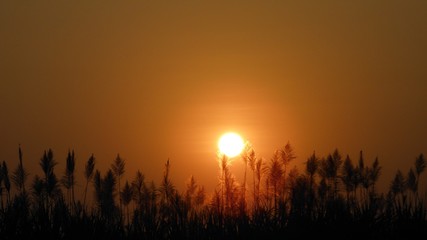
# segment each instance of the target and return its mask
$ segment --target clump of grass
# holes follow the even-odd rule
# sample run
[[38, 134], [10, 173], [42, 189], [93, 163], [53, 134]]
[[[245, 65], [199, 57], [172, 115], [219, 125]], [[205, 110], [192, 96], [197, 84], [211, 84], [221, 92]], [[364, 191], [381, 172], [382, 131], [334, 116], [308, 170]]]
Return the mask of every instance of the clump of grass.
[[[55, 171], [56, 162], [52, 150], [45, 151], [40, 161], [43, 176], [35, 175], [28, 192], [25, 185], [29, 174], [24, 167], [21, 148], [19, 148], [19, 163], [12, 175], [15, 195], [11, 197], [11, 188], [6, 161], [0, 166], [0, 239], [20, 239], [37, 238], [70, 239], [84, 238], [129, 239], [141, 238], [156, 239], [172, 238], [193, 239], [219, 239], [296, 237], [300, 238], [321, 236], [333, 238], [344, 236], [351, 239], [368, 238], [373, 239], [408, 238], [427, 235], [427, 219], [426, 200], [419, 191], [419, 184], [427, 164], [422, 154], [417, 157], [414, 165], [406, 176], [398, 170], [387, 193], [379, 193], [375, 186], [381, 174], [381, 167], [377, 157], [371, 165], [367, 165], [361, 151], [356, 165], [348, 155], [344, 159], [337, 149], [321, 159], [314, 153], [306, 160], [304, 172], [300, 173], [296, 168], [290, 168], [289, 163], [297, 157], [289, 142], [283, 149], [276, 151], [270, 161], [265, 161], [257, 156], [251, 147], [242, 156], [245, 166], [245, 177], [241, 183], [233, 176], [226, 156], [219, 156], [220, 167], [218, 188], [208, 197], [203, 186], [199, 185], [194, 177], [189, 178], [186, 189], [181, 193], [175, 187], [170, 177], [171, 162], [166, 162], [162, 180], [158, 187], [154, 182], [147, 182], [142, 172], [138, 170], [133, 180], [124, 180], [124, 186], [119, 185], [125, 169], [125, 161], [118, 155], [111, 168], [104, 173], [95, 169], [95, 157], [91, 155], [85, 166], [84, 196], [82, 200], [74, 198], [75, 178], [75, 160], [74, 151], [70, 151], [66, 159], [66, 167], [62, 181], [58, 181]], [[94, 204], [87, 206], [86, 201], [88, 188], [94, 192]]]

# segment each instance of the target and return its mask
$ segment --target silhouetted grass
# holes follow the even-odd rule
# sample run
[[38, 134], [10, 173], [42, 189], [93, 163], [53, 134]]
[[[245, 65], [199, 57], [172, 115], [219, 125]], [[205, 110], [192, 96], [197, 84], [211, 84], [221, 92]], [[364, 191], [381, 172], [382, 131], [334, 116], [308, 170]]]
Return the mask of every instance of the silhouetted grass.
[[[356, 166], [348, 155], [344, 160], [338, 150], [321, 159], [314, 154], [308, 158], [303, 174], [289, 167], [290, 162], [296, 158], [291, 145], [287, 144], [284, 148], [277, 151], [269, 162], [257, 157], [253, 149], [248, 149], [241, 155], [246, 168], [242, 187], [231, 173], [226, 156], [219, 156], [220, 174], [218, 187], [209, 198], [202, 187], [191, 177], [187, 184], [187, 188], [182, 194], [176, 189], [169, 176], [171, 169], [170, 161], [166, 162], [162, 180], [158, 187], [152, 182], [146, 182], [144, 175], [139, 170], [133, 179], [124, 181], [124, 185], [119, 188], [119, 181], [125, 170], [125, 161], [118, 155], [110, 170], [103, 174], [95, 169], [95, 159], [92, 154], [87, 163], [84, 175], [88, 184], [84, 184], [84, 199], [74, 198], [75, 178], [74, 166], [75, 162], [74, 151], [68, 154], [61, 186], [55, 174], [56, 161], [51, 150], [44, 152], [40, 161], [43, 177], [35, 176], [30, 188], [26, 189], [27, 172], [24, 167], [21, 148], [19, 148], [19, 164], [11, 177], [15, 188], [16, 196], [10, 196], [11, 189], [7, 165], [3, 162], [0, 173], [1, 202], [0, 217], [0, 239], [261, 239], [293, 239], [326, 237], [332, 239], [408, 239], [427, 235], [427, 214], [425, 201], [419, 193], [418, 186], [426, 165], [424, 155], [419, 155], [407, 176], [398, 171], [386, 194], [377, 192], [375, 185], [382, 171], [377, 158], [370, 167], [365, 162], [362, 151]], [[93, 190], [94, 202], [93, 206], [86, 206], [86, 191]], [[249, 165], [250, 170], [246, 177], [246, 169]]]

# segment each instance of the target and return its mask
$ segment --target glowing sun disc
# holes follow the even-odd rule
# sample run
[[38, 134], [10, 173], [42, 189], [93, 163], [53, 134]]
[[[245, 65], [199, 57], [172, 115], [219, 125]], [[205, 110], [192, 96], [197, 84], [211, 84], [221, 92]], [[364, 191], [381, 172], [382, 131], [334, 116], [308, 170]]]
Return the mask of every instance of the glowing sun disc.
[[220, 152], [231, 158], [236, 156], [240, 154], [242, 151], [244, 147], [244, 142], [240, 135], [231, 132], [223, 135], [221, 137], [218, 142], [218, 145]]

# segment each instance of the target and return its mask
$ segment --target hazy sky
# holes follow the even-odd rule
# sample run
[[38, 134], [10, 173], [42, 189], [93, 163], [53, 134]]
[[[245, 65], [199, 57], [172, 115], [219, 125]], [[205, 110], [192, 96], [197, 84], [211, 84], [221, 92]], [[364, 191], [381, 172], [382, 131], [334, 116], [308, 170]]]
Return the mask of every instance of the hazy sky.
[[[52, 148], [58, 163], [56, 174], [63, 175], [67, 149], [75, 149], [79, 175], [91, 153], [95, 154], [98, 169], [105, 172], [119, 152], [126, 162], [126, 178], [131, 180], [138, 168], [150, 179], [159, 182], [164, 163], [170, 157], [173, 183], [181, 189], [191, 174], [210, 191], [217, 182], [216, 142], [223, 132], [236, 131], [249, 141], [259, 155], [269, 161], [274, 150], [290, 142], [298, 155], [295, 164], [300, 165], [315, 151], [318, 156], [324, 156], [336, 148], [356, 161], [360, 150], [364, 151], [368, 164], [378, 155], [383, 171], [380, 181], [386, 187], [399, 167], [405, 174], [420, 153], [427, 153], [427, 1], [185, 1], [16, 1], [2, 0], [0, 4], [0, 161], [6, 160], [11, 170], [16, 167], [18, 159], [18, 143], [22, 145], [25, 166], [31, 173], [30, 179], [40, 172], [38, 162], [44, 150]], [[241, 181], [240, 160], [233, 164], [235, 176]]]

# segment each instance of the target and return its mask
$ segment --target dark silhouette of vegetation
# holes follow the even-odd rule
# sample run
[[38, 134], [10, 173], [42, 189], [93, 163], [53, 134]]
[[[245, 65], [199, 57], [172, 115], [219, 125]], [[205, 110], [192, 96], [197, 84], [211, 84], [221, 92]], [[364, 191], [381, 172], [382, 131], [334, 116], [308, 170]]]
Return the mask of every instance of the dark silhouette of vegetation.
[[[118, 154], [114, 162], [111, 167], [113, 173], [116, 178], [117, 178], [118, 182], [118, 192], [121, 193], [121, 178], [125, 172], [125, 163], [123, 159], [121, 158], [119, 154]], [[120, 216], [122, 216], [122, 198], [121, 194], [118, 194], [119, 200], [119, 206]]]
[[74, 174], [75, 168], [75, 156], [74, 151], [71, 152], [69, 151], [67, 156], [65, 173], [61, 181], [64, 187], [67, 191], [68, 201], [70, 209], [74, 209], [75, 207], [75, 198], [74, 187], [76, 183]]
[[[301, 172], [290, 164], [297, 159], [294, 148], [288, 143], [273, 154], [272, 158], [267, 162], [258, 156], [253, 148], [249, 147], [241, 154], [245, 169], [243, 181], [239, 183], [230, 169], [230, 159], [223, 155], [218, 156], [219, 168], [218, 186], [210, 196], [192, 175], [183, 192], [178, 191], [170, 177], [172, 162], [166, 161], [162, 179], [158, 187], [153, 181], [147, 182], [143, 173], [139, 169], [131, 180], [124, 179], [124, 186], [119, 185], [126, 169], [124, 160], [118, 155], [105, 173], [95, 169], [95, 157], [91, 155], [85, 165], [83, 173], [86, 181], [82, 200], [76, 198], [76, 164], [74, 151], [68, 151], [64, 174], [59, 181], [55, 173], [56, 161], [52, 150], [45, 151], [39, 161], [43, 176], [35, 175], [27, 191], [26, 182], [29, 175], [24, 167], [21, 146], [18, 152], [19, 162], [10, 179], [6, 161], [0, 165], [0, 239], [197, 239], [236, 239], [320, 237], [354, 239], [408, 239], [427, 235], [427, 214], [425, 192], [419, 191], [427, 161], [422, 154], [415, 158], [415, 162], [406, 175], [401, 170], [397, 171], [386, 193], [379, 193], [376, 186], [382, 171], [378, 157], [370, 164], [366, 163], [362, 150], [355, 165], [349, 155], [342, 155], [337, 149], [321, 159], [314, 152], [305, 162]], [[93, 187], [93, 201], [86, 202], [89, 186]]]
[[22, 157], [23, 158], [21, 147], [19, 145], [19, 163], [16, 169], [13, 173], [12, 178], [13, 183], [15, 184], [21, 196], [22, 196], [26, 195], [25, 184], [29, 174], [28, 175], [27, 171], [24, 169]]
[[10, 180], [8, 170], [7, 164], [4, 160], [1, 167], [0, 176], [0, 195], [1, 205], [1, 209], [4, 210], [4, 204], [3, 195], [3, 191], [6, 190], [6, 205], [7, 207], [10, 203], [10, 196], [11, 196], [10, 192], [11, 188]]
[[89, 183], [92, 179], [94, 175], [95, 165], [95, 158], [93, 154], [92, 154], [90, 158], [88, 160], [85, 166], [84, 175], [86, 182], [84, 196], [83, 205], [85, 212], [86, 210], [86, 200], [88, 187]]

